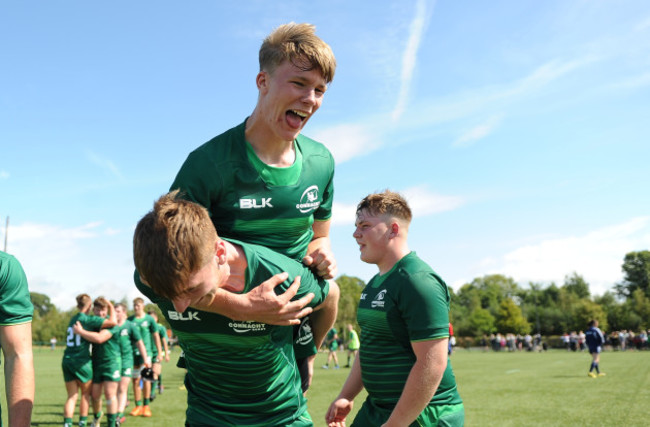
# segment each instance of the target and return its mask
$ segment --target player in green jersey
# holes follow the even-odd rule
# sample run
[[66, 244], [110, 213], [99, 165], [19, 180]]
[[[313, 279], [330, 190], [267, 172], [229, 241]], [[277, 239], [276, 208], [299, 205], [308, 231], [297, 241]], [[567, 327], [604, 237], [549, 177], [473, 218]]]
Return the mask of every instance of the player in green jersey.
[[140, 328], [141, 336], [147, 352], [148, 360], [135, 348], [133, 375], [133, 388], [135, 404], [135, 408], [130, 412], [130, 416], [138, 416], [151, 417], [152, 413], [149, 406], [151, 394], [151, 382], [147, 381], [142, 381], [142, 388], [140, 388], [140, 370], [146, 366], [152, 366], [153, 362], [152, 356], [154, 346], [159, 354], [161, 350], [160, 338], [158, 334], [157, 324], [153, 318], [144, 311], [144, 300], [138, 297], [133, 300], [134, 315], [130, 316], [128, 319]]
[[[313, 25], [289, 23], [276, 28], [264, 41], [259, 52], [260, 70], [256, 77], [258, 92], [257, 104], [250, 116], [239, 125], [214, 138], [190, 153], [169, 189], [180, 189], [186, 198], [207, 208], [214, 224], [222, 236], [268, 247], [310, 266], [316, 274], [327, 279], [333, 278], [336, 272], [336, 263], [330, 247], [329, 233], [333, 194], [334, 159], [325, 146], [301, 134], [303, 128], [320, 107], [329, 84], [334, 78], [336, 62], [332, 49], [317, 36]], [[218, 289], [214, 304], [220, 313], [234, 319], [255, 320], [271, 324], [300, 324], [300, 320], [309, 310], [301, 311], [297, 301], [287, 304], [293, 296], [293, 289], [284, 297], [276, 295], [272, 285], [280, 282], [275, 278], [243, 296]], [[301, 356], [301, 373], [313, 372], [313, 358], [317, 347], [309, 336], [324, 336], [336, 318], [318, 319], [329, 311], [322, 310], [296, 330], [296, 354]], [[328, 304], [337, 305], [338, 289], [334, 283], [328, 296]], [[308, 386], [311, 378], [303, 378], [303, 388]]]
[[148, 313], [156, 322], [157, 326], [157, 331], [161, 344], [161, 349], [162, 351], [159, 355], [154, 346], [154, 353], [152, 358], [154, 379], [151, 385], [151, 400], [154, 400], [156, 391], [162, 392], [161, 384], [162, 372], [162, 360], [169, 362], [170, 359], [168, 341], [166, 328], [158, 322], [158, 316], [155, 310], [149, 310]]
[[[86, 331], [79, 320], [73, 327], [74, 333], [93, 344], [92, 349], [92, 388], [91, 392], [93, 404], [94, 419], [91, 426], [98, 427], [100, 423], [102, 403], [101, 399], [103, 390], [106, 399], [107, 415], [109, 427], [115, 427], [117, 419], [117, 390], [120, 379], [121, 361], [120, 327], [116, 325], [109, 329], [103, 329], [98, 332]], [[114, 313], [114, 308], [111, 302], [103, 297], [97, 297], [93, 303], [93, 309], [94, 315], [102, 319], [107, 317], [109, 310]]]
[[464, 422], [464, 409], [448, 357], [447, 348], [449, 333], [449, 293], [445, 282], [408, 247], [407, 234], [412, 215], [407, 202], [397, 193], [385, 191], [365, 197], [357, 207], [356, 228], [353, 236], [359, 245], [362, 261], [377, 265], [379, 273], [370, 280], [362, 292], [357, 313], [357, 320], [361, 328], [361, 346], [350, 373], [339, 395], [328, 409], [326, 420], [330, 426], [343, 426], [356, 396], [365, 386], [368, 396], [351, 426], [462, 426]]
[[[26, 277], [22, 267], [17, 259], [13, 256], [4, 252], [0, 251], [0, 345], [4, 358], [5, 391], [8, 408], [8, 421], [10, 426], [26, 427], [30, 425], [34, 396], [34, 374], [31, 333], [31, 325], [33, 310]], [[2, 426], [2, 419], [0, 415], [0, 427]]]
[[348, 338], [347, 347], [348, 351], [346, 368], [351, 367], [350, 361], [356, 359], [360, 345], [360, 343], [357, 332], [355, 330], [353, 324], [347, 324], [348, 334]]
[[334, 360], [335, 366], [334, 364], [335, 369], [339, 369], [339, 365], [337, 353], [339, 345], [339, 339], [338, 332], [336, 328], [332, 328], [328, 333], [325, 340], [325, 344], [328, 349], [328, 355], [326, 363], [323, 368], [328, 370], [330, 361]]
[[127, 319], [127, 308], [125, 304], [121, 303], [116, 303], [115, 308], [118, 325], [120, 329], [121, 358], [122, 362], [120, 382], [118, 386], [117, 398], [118, 402], [118, 421], [122, 424], [125, 420], [124, 413], [128, 397], [128, 389], [132, 380], [134, 361], [134, 349], [138, 350], [140, 355], [144, 355], [143, 360], [148, 360], [146, 349], [141, 337], [140, 328]]
[[302, 297], [308, 293], [314, 294], [310, 304], [324, 310], [331, 309], [323, 303], [328, 291], [328, 282], [313, 275], [306, 266], [265, 247], [219, 238], [205, 209], [197, 204], [178, 198], [174, 192], [160, 198], [149, 213], [138, 223], [134, 237], [134, 261], [144, 283], [138, 289], [160, 307], [184, 351], [187, 371], [185, 383], [188, 393], [187, 426], [224, 425], [251, 426], [283, 425], [304, 426], [312, 425], [301, 390], [292, 347], [293, 335], [291, 326], [274, 326], [254, 321], [236, 321], [215, 313], [212, 306], [217, 290], [222, 288], [234, 293], [244, 293], [257, 286], [264, 278], [278, 274], [283, 280], [279, 290], [285, 290], [292, 281], [300, 282], [297, 296]]
[[79, 425], [83, 427], [86, 425], [90, 403], [91, 388], [93, 373], [90, 351], [90, 343], [74, 331], [75, 324], [80, 323], [86, 331], [99, 331], [104, 328], [113, 328], [117, 323], [115, 312], [111, 308], [107, 319], [90, 314], [92, 306], [92, 298], [86, 294], [81, 294], [76, 297], [78, 313], [71, 318], [66, 331], [66, 345], [62, 361], [62, 367], [67, 396], [64, 406], [64, 426], [68, 427], [72, 426], [72, 420], [79, 392], [81, 392], [79, 407]]

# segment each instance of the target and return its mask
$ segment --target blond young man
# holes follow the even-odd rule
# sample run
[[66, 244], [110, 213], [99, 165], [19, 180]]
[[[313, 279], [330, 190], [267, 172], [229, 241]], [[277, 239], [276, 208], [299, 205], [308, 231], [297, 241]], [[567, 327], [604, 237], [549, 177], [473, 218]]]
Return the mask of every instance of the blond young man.
[[396, 193], [386, 191], [365, 197], [357, 207], [356, 227], [353, 236], [358, 244], [362, 261], [377, 265], [379, 273], [370, 280], [362, 292], [356, 318], [361, 329], [361, 344], [358, 357], [354, 361], [351, 371], [339, 395], [330, 406], [325, 419], [329, 426], [345, 426], [345, 419], [352, 408], [354, 399], [364, 387], [369, 394], [351, 425], [356, 427], [367, 426], [463, 426], [464, 412], [447, 352], [449, 332], [449, 292], [443, 280], [407, 246], [408, 229], [412, 215], [406, 200]]
[[[291, 285], [299, 284], [297, 298], [313, 294], [310, 304], [317, 310], [336, 310], [324, 303], [330, 286], [326, 280], [317, 278], [302, 264], [265, 247], [218, 237], [206, 209], [197, 204], [179, 198], [176, 191], [162, 197], [155, 203], [153, 211], [144, 216], [137, 225], [134, 237], [134, 260], [141, 279], [139, 290], [158, 305], [168, 321], [184, 353], [187, 372], [185, 382], [188, 393], [186, 425], [279, 425], [308, 426], [313, 425], [306, 408], [306, 401], [301, 391], [292, 345], [292, 328], [288, 326], [274, 326], [254, 321], [237, 321], [218, 314], [214, 304], [218, 290], [223, 289], [234, 294], [241, 294], [251, 291], [266, 277], [275, 276], [283, 278], [278, 291], [284, 291]], [[314, 336], [319, 345], [324, 338], [323, 334]]]
[[[278, 27], [264, 40], [259, 51], [259, 71], [255, 79], [258, 92], [257, 102], [250, 116], [237, 126], [219, 135], [190, 153], [169, 190], [180, 189], [184, 197], [205, 207], [220, 235], [267, 247], [307, 265], [320, 277], [331, 279], [336, 275], [336, 262], [331, 250], [329, 233], [333, 196], [334, 158], [325, 146], [301, 134], [307, 123], [320, 107], [329, 84], [334, 78], [336, 60], [330, 47], [316, 35], [314, 25], [290, 23]], [[276, 295], [272, 287], [282, 281], [276, 276], [247, 294], [239, 295], [217, 289], [214, 305], [222, 314], [233, 319], [245, 319], [280, 325], [301, 325], [295, 329], [295, 349], [303, 379], [302, 386], [305, 391], [310, 382], [316, 348], [312, 335], [323, 333], [317, 329], [335, 319], [300, 321], [310, 310], [302, 310], [307, 301], [291, 301], [296, 289], [290, 288], [286, 295]], [[333, 285], [330, 295], [332, 300], [338, 291]], [[325, 315], [324, 309], [316, 317]]]

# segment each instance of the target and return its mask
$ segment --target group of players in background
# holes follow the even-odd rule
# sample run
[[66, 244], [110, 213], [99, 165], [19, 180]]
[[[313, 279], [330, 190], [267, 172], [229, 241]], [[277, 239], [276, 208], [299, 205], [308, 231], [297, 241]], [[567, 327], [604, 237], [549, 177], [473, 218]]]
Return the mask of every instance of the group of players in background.
[[155, 311], [145, 312], [144, 299], [136, 298], [133, 302], [134, 315], [128, 316], [128, 308], [122, 303], [113, 304], [105, 297], [98, 297], [93, 301], [89, 295], [81, 294], [76, 297], [78, 313], [71, 318], [66, 333], [66, 344], [62, 362], [62, 367], [67, 396], [64, 408], [64, 427], [72, 427], [75, 409], [79, 394], [79, 427], [87, 425], [91, 403], [93, 416], [90, 426], [99, 426], [103, 413], [102, 394], [105, 399], [106, 417], [109, 425], [119, 425], [126, 420], [125, 412], [127, 408], [129, 386], [133, 384], [133, 399], [136, 406], [129, 412], [131, 416], [152, 417], [150, 405], [157, 393], [163, 393], [161, 360], [169, 361], [168, 337], [166, 328], [158, 323]]

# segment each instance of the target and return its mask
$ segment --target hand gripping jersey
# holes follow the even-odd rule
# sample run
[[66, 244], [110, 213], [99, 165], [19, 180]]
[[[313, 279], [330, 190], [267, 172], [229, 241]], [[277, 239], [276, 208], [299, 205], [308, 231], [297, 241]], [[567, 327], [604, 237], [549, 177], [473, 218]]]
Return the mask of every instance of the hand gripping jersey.
[[[178, 339], [184, 355], [188, 372], [185, 383], [188, 393], [187, 424], [194, 425], [274, 426], [285, 425], [311, 425], [301, 387], [292, 347], [292, 326], [275, 326], [249, 321], [235, 321], [220, 315], [191, 308], [182, 313], [177, 312], [170, 301], [154, 294], [152, 289], [142, 284], [136, 275], [135, 279], [139, 290], [159, 306]], [[278, 292], [284, 292], [298, 274], [302, 277], [297, 299], [311, 292], [316, 295], [309, 305], [314, 307], [322, 303], [328, 293], [328, 282], [317, 278], [302, 264], [267, 248], [230, 240], [243, 248], [248, 263], [244, 293], [273, 275], [286, 270], [289, 274], [289, 279], [278, 287]]]

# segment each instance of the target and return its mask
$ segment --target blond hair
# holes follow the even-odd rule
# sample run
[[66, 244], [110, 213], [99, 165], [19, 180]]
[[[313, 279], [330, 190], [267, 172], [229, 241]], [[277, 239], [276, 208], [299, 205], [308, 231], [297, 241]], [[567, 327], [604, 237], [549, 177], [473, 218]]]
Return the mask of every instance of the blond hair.
[[388, 190], [384, 190], [383, 192], [371, 194], [365, 197], [358, 205], [356, 211], [357, 215], [364, 210], [374, 216], [378, 216], [386, 214], [404, 221], [408, 224], [412, 218], [412, 212], [405, 198], [398, 193]]
[[98, 307], [101, 309], [107, 309], [109, 305], [108, 301], [105, 297], [101, 296], [95, 299], [93, 303], [94, 307]]
[[154, 204], [154, 208], [141, 219], [137, 225], [133, 238], [134, 261], [139, 273], [157, 294], [168, 299], [173, 299], [182, 293], [191, 275], [207, 264], [215, 254], [215, 246], [218, 236], [206, 209], [195, 203], [179, 198], [179, 191], [175, 190], [159, 198]]
[[78, 310], [82, 310], [88, 306], [92, 301], [91, 297], [87, 294], [83, 293], [84, 294], [80, 294], [76, 297], [77, 305]]
[[266, 71], [272, 74], [278, 66], [287, 60], [297, 67], [305, 71], [317, 69], [328, 84], [333, 80], [336, 67], [336, 60], [330, 46], [315, 34], [315, 26], [307, 23], [296, 24], [292, 22], [278, 27], [267, 36], [260, 47], [259, 56], [260, 71]]

